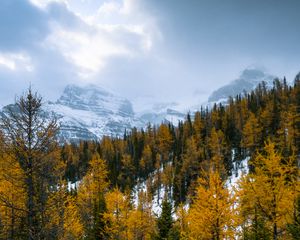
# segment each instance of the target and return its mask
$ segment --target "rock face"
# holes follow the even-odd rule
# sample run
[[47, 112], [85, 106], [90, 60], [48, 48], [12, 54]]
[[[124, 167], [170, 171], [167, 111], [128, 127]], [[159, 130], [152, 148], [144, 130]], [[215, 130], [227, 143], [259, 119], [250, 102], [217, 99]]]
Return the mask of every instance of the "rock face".
[[267, 87], [271, 87], [273, 83], [273, 81], [276, 77], [269, 74], [261, 70], [253, 68], [252, 69], [248, 68], [250, 69], [245, 69], [242, 73], [239, 78], [224, 86], [220, 88], [215, 91], [209, 96], [208, 101], [209, 105], [213, 104], [214, 103], [226, 103], [228, 99], [228, 97], [235, 97], [236, 95], [241, 94], [244, 92], [249, 92], [254, 89], [258, 86], [258, 84], [264, 81], [266, 83]]
[[92, 85], [81, 87], [74, 85], [68, 85], [64, 90], [62, 95], [55, 103], [51, 102], [48, 102], [45, 107], [46, 112], [50, 113], [51, 111], [56, 116], [60, 125], [60, 139], [72, 141], [98, 139], [105, 135], [112, 136], [123, 136], [125, 129], [130, 129], [134, 126], [139, 127], [143, 125], [143, 122], [135, 117], [132, 107], [132, 104], [126, 99], [116, 95], [102, 88]]

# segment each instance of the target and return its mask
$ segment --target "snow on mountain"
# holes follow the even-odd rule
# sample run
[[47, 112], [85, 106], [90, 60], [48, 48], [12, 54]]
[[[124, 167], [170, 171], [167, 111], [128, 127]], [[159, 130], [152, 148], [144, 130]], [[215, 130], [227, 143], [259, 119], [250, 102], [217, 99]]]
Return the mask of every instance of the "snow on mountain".
[[[163, 122], [170, 122], [176, 125], [181, 121], [185, 119], [188, 109], [184, 104], [179, 104], [175, 102], [159, 102], [155, 99], [150, 97], [145, 97], [133, 100], [133, 104], [128, 100], [103, 88], [94, 85], [90, 85], [82, 87], [74, 85], [67, 85], [59, 99], [55, 102], [48, 102], [45, 106], [46, 113], [53, 114], [57, 117], [60, 128], [60, 132], [59, 136], [60, 140], [76, 141], [81, 140], [94, 140], [99, 139], [105, 135], [110, 136], [123, 136], [125, 129], [129, 130], [135, 127], [140, 128], [145, 127], [148, 123], [155, 124], [159, 124]], [[201, 105], [211, 107], [215, 103], [226, 103], [229, 96], [235, 96], [244, 92], [248, 92], [252, 90], [262, 81], [266, 82], [268, 87], [272, 86], [274, 77], [262, 70], [255, 68], [249, 68], [244, 70], [239, 78], [213, 92], [208, 99], [208, 102]], [[201, 108], [198, 106], [189, 108], [192, 115], [195, 111]]]
[[133, 103], [135, 109], [137, 113], [136, 115], [143, 121], [147, 123], [158, 124], [162, 123], [163, 122], [170, 122], [176, 126], [178, 122], [184, 120], [186, 116], [187, 110], [186, 110], [176, 102], [158, 102], [154, 99], [150, 97], [143, 97], [145, 98], [140, 98], [136, 99]]
[[57, 101], [44, 103], [44, 110], [47, 117], [54, 115], [57, 119], [60, 128], [59, 137], [60, 141], [78, 142], [80, 140], [98, 140], [105, 136], [123, 136], [125, 130], [130, 130], [134, 127], [141, 128], [146, 127], [148, 123], [157, 124], [167, 121], [171, 122], [177, 125], [179, 120], [184, 120], [185, 114], [175, 110], [176, 103], [153, 103], [151, 100], [146, 103], [142, 101], [137, 102], [143, 109], [139, 108], [138, 113], [135, 113], [131, 102], [127, 99], [98, 86], [92, 85], [83, 86], [71, 85], [67, 85], [62, 94]]
[[60, 139], [72, 141], [83, 140], [98, 139], [105, 135], [112, 136], [123, 136], [125, 129], [130, 129], [135, 126], [139, 127], [145, 124], [139, 119], [135, 118], [132, 105], [128, 100], [99, 87], [92, 85], [81, 87], [74, 85], [68, 85], [64, 90], [62, 96], [54, 103], [49, 101], [44, 108], [48, 112], [53, 112], [58, 119], [60, 127]]
[[211, 94], [208, 99], [208, 103], [204, 105], [213, 106], [214, 103], [219, 103], [226, 104], [229, 97], [234, 97], [239, 94], [243, 94], [245, 92], [249, 92], [257, 87], [259, 83], [264, 82], [265, 82], [268, 88], [271, 88], [273, 84], [273, 81], [276, 77], [267, 73], [267, 72], [258, 68], [246, 68], [241, 74], [239, 78], [224, 86], [218, 89]]

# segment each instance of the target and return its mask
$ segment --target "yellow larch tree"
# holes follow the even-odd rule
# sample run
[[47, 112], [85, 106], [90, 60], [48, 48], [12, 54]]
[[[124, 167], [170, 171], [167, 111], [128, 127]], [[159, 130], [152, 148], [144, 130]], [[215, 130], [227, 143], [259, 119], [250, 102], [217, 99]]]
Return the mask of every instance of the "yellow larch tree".
[[46, 213], [49, 217], [49, 221], [47, 225], [47, 237], [52, 239], [65, 240], [72, 240], [81, 239], [83, 235], [83, 225], [80, 216], [78, 207], [76, 203], [76, 198], [68, 193], [66, 181], [61, 181], [57, 188], [50, 196], [48, 200], [47, 208]]
[[286, 226], [293, 212], [294, 204], [296, 197], [296, 191], [299, 179], [298, 178], [298, 170], [295, 162], [295, 158], [293, 157], [283, 159], [280, 153], [276, 151], [274, 143], [268, 141], [265, 146], [263, 153], [258, 153], [256, 157], [253, 159], [252, 164], [255, 168], [254, 172], [249, 174], [241, 179], [239, 186], [239, 204], [245, 218], [244, 221], [248, 225], [255, 224], [257, 219], [264, 222], [265, 227], [269, 232], [274, 240], [279, 239], [287, 239], [286, 230]]
[[128, 220], [130, 213], [130, 197], [124, 194], [117, 188], [116, 188], [106, 194], [105, 197], [107, 210], [104, 214], [104, 220], [108, 223], [105, 228], [105, 232], [109, 235], [109, 239], [121, 240], [125, 239], [129, 239]]
[[205, 240], [209, 240], [234, 239], [236, 220], [235, 199], [234, 195], [229, 192], [221, 178], [218, 172], [212, 170], [205, 176], [199, 178], [199, 185], [196, 191], [196, 195], [194, 198], [187, 217], [188, 221], [188, 238], [194, 240], [198, 239]]
[[17, 239], [23, 236], [24, 230], [22, 227], [22, 222], [26, 215], [26, 200], [25, 187], [23, 183], [24, 175], [22, 170], [19, 165], [18, 161], [14, 160], [11, 156], [6, 154], [2, 152], [3, 149], [1, 145], [0, 150], [0, 214], [0, 239]]
[[243, 136], [241, 144], [246, 150], [248, 154], [254, 151], [254, 150], [259, 144], [259, 142], [261, 138], [261, 128], [257, 119], [253, 113], [251, 112], [250, 111], [249, 116], [244, 126], [243, 127], [243, 132], [242, 130]]
[[209, 147], [211, 154], [211, 158], [209, 161], [210, 169], [217, 172], [223, 177], [225, 174], [224, 158], [224, 154], [226, 150], [226, 144], [224, 135], [222, 131], [221, 130], [217, 130], [213, 127], [211, 131], [210, 137], [208, 143], [209, 143]]
[[175, 222], [175, 226], [179, 226], [178, 227], [180, 234], [180, 239], [186, 240], [189, 239], [188, 216], [188, 211], [186, 206], [183, 205], [185, 204], [180, 203], [176, 210], [177, 221]]
[[77, 201], [79, 206], [81, 218], [84, 226], [84, 231], [86, 236], [92, 237], [95, 239], [103, 239], [105, 232], [105, 227], [104, 212], [106, 211], [106, 207], [105, 200], [104, 196], [108, 189], [109, 184], [107, 178], [107, 171], [105, 162], [100, 157], [98, 154], [94, 154], [90, 162], [90, 166], [88, 172], [79, 185], [78, 196]]
[[129, 234], [128, 239], [133, 240], [150, 240], [155, 235], [156, 229], [155, 224], [155, 220], [154, 216], [152, 212], [152, 199], [151, 195], [147, 192], [141, 191], [138, 195], [138, 206], [130, 211], [130, 212], [127, 224], [129, 230]]

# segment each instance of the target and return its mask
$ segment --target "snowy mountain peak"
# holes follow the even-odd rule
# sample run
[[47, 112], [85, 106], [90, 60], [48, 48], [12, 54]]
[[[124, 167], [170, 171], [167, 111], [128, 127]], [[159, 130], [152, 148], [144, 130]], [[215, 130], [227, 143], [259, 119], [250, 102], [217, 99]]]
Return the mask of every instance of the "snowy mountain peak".
[[118, 96], [110, 92], [105, 89], [98, 86], [93, 85], [89, 85], [82, 87], [75, 85], [67, 85], [64, 90], [63, 93], [56, 103], [63, 105], [68, 106], [74, 109], [83, 110], [97, 112], [99, 115], [111, 113], [124, 115], [128, 116], [132, 116], [134, 114], [133, 111], [132, 104], [126, 99]]
[[131, 102], [103, 88], [93, 85], [82, 86], [72, 85], [67, 85], [59, 99], [54, 103], [49, 102], [45, 108], [47, 112], [53, 112], [58, 118], [60, 126], [60, 138], [63, 140], [76, 141], [81, 140], [100, 139], [103, 135], [116, 136], [120, 136], [124, 133], [125, 129], [130, 129], [134, 126], [140, 126], [144, 123], [135, 118]]
[[247, 92], [249, 92], [257, 87], [258, 84], [264, 81], [268, 87], [272, 87], [273, 81], [276, 77], [267, 73], [267, 72], [260, 68], [250, 67], [242, 71], [242, 72], [238, 79], [237, 79], [226, 85], [220, 88], [215, 91], [209, 96], [208, 101], [210, 103], [218, 103], [223, 102], [221, 103], [227, 102], [228, 97], [234, 97], [239, 94], [241, 94], [246, 91]]

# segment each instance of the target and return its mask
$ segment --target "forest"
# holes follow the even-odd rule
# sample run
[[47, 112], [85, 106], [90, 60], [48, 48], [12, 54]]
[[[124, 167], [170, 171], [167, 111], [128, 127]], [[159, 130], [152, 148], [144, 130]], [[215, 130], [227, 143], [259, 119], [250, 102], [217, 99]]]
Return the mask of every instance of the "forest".
[[[30, 88], [2, 113], [0, 127], [0, 239], [64, 239], [68, 240], [77, 239], [171, 240], [184, 239], [198, 240], [245, 239], [300, 239], [300, 184], [299, 180], [300, 154], [300, 73], [291, 85], [287, 84], [286, 79], [275, 79], [271, 89], [263, 82], [252, 92], [230, 98], [227, 105], [215, 105], [212, 109], [204, 108], [197, 112], [187, 114], [185, 121], [179, 122], [177, 127], [166, 121], [157, 126], [149, 125], [143, 129], [127, 129], [122, 137], [113, 137], [107, 136], [98, 141], [82, 141], [78, 143], [60, 142], [56, 138], [59, 130], [56, 117], [43, 114], [42, 97]], [[248, 173], [242, 174], [236, 184], [229, 185], [228, 179], [236, 175], [241, 165], [247, 159], [249, 166]], [[160, 208], [159, 214], [153, 210], [153, 204], [158, 204]]]

